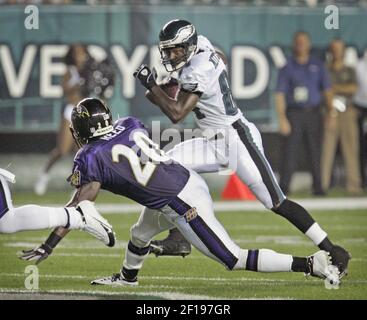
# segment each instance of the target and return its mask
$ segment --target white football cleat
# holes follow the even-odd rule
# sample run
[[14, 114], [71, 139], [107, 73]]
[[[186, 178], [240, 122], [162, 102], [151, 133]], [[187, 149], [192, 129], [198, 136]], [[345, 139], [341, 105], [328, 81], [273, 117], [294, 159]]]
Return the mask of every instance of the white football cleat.
[[116, 273], [109, 277], [102, 278], [91, 281], [91, 285], [101, 285], [120, 286], [138, 286], [138, 282], [136, 277], [134, 280], [128, 280], [124, 278], [121, 274], [122, 273]]
[[307, 257], [308, 262], [310, 267], [310, 271], [309, 275], [323, 279], [324, 279], [326, 289], [332, 289], [330, 288], [338, 289], [340, 283], [339, 272], [337, 267], [332, 265], [331, 257], [329, 253], [323, 250], [320, 250], [311, 256]]
[[4, 169], [0, 168], [0, 175], [2, 176], [8, 181], [12, 183], [15, 183], [16, 182], [15, 177], [16, 176], [12, 173]]
[[34, 191], [36, 195], [41, 196], [42, 196], [46, 193], [49, 180], [49, 175], [45, 173], [42, 173], [39, 177], [34, 187]]
[[115, 245], [115, 235], [112, 227], [105, 218], [102, 217], [96, 209], [92, 201], [84, 200], [79, 203], [75, 208], [82, 214], [82, 219], [84, 223], [81, 229], [82, 230], [90, 234], [101, 241], [107, 246], [112, 247]]
[[339, 269], [334, 265], [330, 265], [328, 268], [329, 273], [325, 279], [324, 282], [326, 290], [327, 289], [339, 289], [340, 281], [341, 277]]

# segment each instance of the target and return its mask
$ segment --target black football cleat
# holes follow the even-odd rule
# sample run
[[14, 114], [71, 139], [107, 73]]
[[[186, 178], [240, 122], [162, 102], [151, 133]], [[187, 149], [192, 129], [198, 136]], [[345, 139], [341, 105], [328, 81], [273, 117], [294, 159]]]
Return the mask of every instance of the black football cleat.
[[169, 237], [163, 240], [155, 240], [151, 241], [150, 246], [150, 253], [151, 253], [155, 254], [158, 258], [158, 256], [180, 256], [185, 257], [185, 256], [190, 254], [191, 252], [191, 245], [188, 241], [184, 239], [176, 240], [170, 239]]
[[350, 258], [351, 260], [351, 255], [343, 248], [337, 245], [334, 245], [330, 251], [330, 253], [332, 260], [332, 264], [338, 267], [338, 269], [340, 273], [340, 278], [341, 278], [345, 275], [347, 275], [348, 269], [348, 265]]

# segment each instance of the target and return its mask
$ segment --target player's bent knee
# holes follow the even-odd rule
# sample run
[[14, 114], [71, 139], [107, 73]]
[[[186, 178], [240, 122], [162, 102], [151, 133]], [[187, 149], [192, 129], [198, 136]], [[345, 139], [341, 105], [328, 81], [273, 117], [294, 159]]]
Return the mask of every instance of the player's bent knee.
[[147, 239], [146, 235], [142, 234], [139, 229], [137, 225], [135, 225], [130, 229], [131, 237], [131, 241], [136, 247], [143, 248], [149, 245], [151, 239]]
[[148, 240], [136, 237], [131, 237], [131, 241], [135, 246], [139, 248], [143, 248], [148, 246], [150, 242], [150, 240]]
[[249, 186], [251, 190], [258, 200], [263, 204], [265, 208], [271, 210], [274, 206], [273, 201], [269, 192], [267, 188], [262, 180], [259, 180], [259, 181], [250, 185]]

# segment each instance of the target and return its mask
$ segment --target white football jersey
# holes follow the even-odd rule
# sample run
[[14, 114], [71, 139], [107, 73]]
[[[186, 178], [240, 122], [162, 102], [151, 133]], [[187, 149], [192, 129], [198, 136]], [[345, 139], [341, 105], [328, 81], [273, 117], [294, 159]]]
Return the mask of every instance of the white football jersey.
[[199, 102], [194, 110], [196, 117], [196, 122], [201, 129], [216, 128], [222, 128], [231, 124], [241, 117], [242, 113], [237, 107], [232, 97], [228, 77], [226, 66], [220, 57], [215, 53], [215, 49], [206, 37], [198, 35], [198, 53], [193, 56], [189, 63], [182, 68], [179, 73], [179, 81], [181, 90], [201, 94]]

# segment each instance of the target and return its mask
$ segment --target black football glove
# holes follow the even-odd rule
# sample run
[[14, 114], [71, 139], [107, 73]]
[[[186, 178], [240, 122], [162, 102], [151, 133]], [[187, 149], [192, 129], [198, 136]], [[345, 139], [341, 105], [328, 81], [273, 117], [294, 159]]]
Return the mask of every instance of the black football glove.
[[22, 250], [22, 254], [19, 257], [20, 259], [30, 261], [34, 260], [36, 265], [37, 264], [38, 264], [47, 258], [52, 253], [53, 249], [47, 245], [46, 244], [42, 244], [42, 245], [36, 248], [29, 250]]
[[133, 75], [135, 78], [139, 79], [139, 80], [143, 86], [149, 90], [156, 85], [157, 85], [155, 80], [157, 76], [157, 74], [154, 68], [153, 68], [152, 72], [150, 69], [147, 65], [143, 64], [141, 66], [137, 68]]

